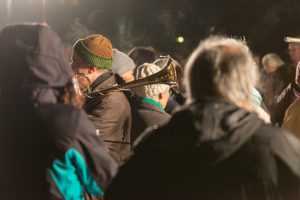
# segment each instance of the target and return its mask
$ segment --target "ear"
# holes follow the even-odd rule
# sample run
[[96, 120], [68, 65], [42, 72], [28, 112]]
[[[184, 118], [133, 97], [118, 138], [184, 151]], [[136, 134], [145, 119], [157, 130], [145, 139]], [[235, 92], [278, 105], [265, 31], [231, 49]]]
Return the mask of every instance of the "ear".
[[158, 97], [160, 98], [158, 99], [162, 99], [164, 95], [162, 94], [164, 93], [159, 93]]
[[89, 66], [88, 69], [88, 74], [92, 74], [97, 70], [96, 67], [92, 66]]

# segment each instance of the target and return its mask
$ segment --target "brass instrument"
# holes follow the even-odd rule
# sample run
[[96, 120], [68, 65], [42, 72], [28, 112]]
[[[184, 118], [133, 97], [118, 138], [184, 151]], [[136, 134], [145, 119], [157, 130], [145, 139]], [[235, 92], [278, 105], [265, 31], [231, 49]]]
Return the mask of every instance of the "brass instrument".
[[104, 95], [110, 92], [117, 91], [127, 91], [133, 88], [151, 84], [165, 84], [169, 85], [174, 92], [179, 93], [179, 87], [176, 72], [176, 67], [174, 63], [172, 58], [169, 56], [165, 56], [167, 57], [167, 61], [164, 67], [158, 72], [147, 77], [129, 82], [124, 84], [116, 85], [100, 90], [91, 92], [91, 91], [90, 87], [86, 88], [84, 93], [87, 98], [93, 98], [95, 97]]

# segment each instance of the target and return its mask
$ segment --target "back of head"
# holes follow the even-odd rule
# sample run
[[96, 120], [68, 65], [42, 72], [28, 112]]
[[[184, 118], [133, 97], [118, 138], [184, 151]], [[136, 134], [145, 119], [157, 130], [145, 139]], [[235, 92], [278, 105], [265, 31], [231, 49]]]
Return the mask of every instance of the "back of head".
[[275, 70], [276, 69], [279, 67], [283, 66], [285, 64], [284, 62], [277, 54], [273, 53], [269, 53], [265, 55], [262, 59], [262, 64], [264, 68], [271, 68]]
[[18, 97], [22, 97], [22, 91], [29, 90], [32, 88], [64, 88], [71, 80], [72, 73], [66, 57], [65, 57], [63, 44], [57, 34], [48, 26], [40, 24], [21, 24], [5, 27], [0, 34], [0, 64], [1, 62], [0, 75], [1, 99], [6, 98], [17, 100]]
[[129, 51], [128, 55], [134, 62], [137, 68], [138, 67], [145, 63], [150, 63], [154, 62], [157, 58], [157, 54], [153, 47], [136, 47]]
[[133, 61], [129, 56], [122, 52], [116, 49], [113, 49], [113, 57], [112, 70], [115, 74], [116, 73], [121, 76], [126, 73], [135, 69], [135, 65]]
[[204, 96], [209, 97], [214, 97], [223, 99], [232, 103], [238, 104], [242, 101], [251, 101], [251, 92], [258, 78], [257, 69], [247, 46], [240, 41], [234, 39], [214, 36], [215, 37], [210, 37], [201, 42], [191, 55], [186, 65], [185, 70], [187, 88], [188, 102], [196, 101]]
[[73, 52], [84, 62], [89, 65], [104, 69], [111, 69], [112, 65], [112, 59], [113, 55], [112, 50], [112, 45], [110, 41], [105, 37], [101, 35], [97, 34], [94, 34], [83, 39], [79, 39], [74, 45], [73, 48]]
[[[158, 96], [160, 92], [161, 93], [168, 92], [170, 88], [168, 85], [164, 84], [151, 84], [147, 85], [133, 89], [133, 91], [137, 96], [144, 97], [153, 98]], [[161, 68], [153, 64], [146, 63], [140, 66], [139, 66], [135, 72], [135, 78], [136, 80], [144, 78], [154, 74], [161, 70]]]

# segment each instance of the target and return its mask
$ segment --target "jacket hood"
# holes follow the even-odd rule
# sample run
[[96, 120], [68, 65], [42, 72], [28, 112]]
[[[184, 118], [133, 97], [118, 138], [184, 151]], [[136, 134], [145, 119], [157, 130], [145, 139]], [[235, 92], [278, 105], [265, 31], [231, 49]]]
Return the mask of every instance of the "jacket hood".
[[234, 105], [222, 100], [210, 99], [203, 99], [191, 105], [185, 110], [192, 115], [193, 126], [199, 134], [199, 139], [202, 141], [216, 140], [220, 139], [224, 137], [228, 137], [228, 134], [233, 133], [237, 128], [241, 128], [254, 118], [248, 111], [241, 109]]
[[244, 142], [248, 140], [262, 123], [255, 113], [251, 113], [226, 102], [221, 100], [211, 99], [203, 99], [191, 105], [187, 108], [178, 113], [178, 117], [182, 119], [184, 115], [189, 115], [184, 118], [192, 120], [186, 121], [185, 120], [186, 126], [191, 127], [196, 136], [194, 145], [197, 147], [204, 147], [215, 156], [215, 162], [220, 162], [241, 146]]
[[[71, 68], [64, 53], [64, 47], [58, 35], [48, 26], [40, 24], [19, 24], [17, 25], [7, 26], [0, 32], [0, 84], [2, 97], [11, 96], [18, 97], [25, 90], [29, 91], [44, 90], [51, 90], [59, 88], [63, 88], [70, 82], [72, 73]], [[46, 94], [54, 93], [47, 91]]]
[[[135, 150], [139, 150], [141, 148], [152, 148], [165, 149], [169, 148], [173, 150], [176, 149], [183, 149], [186, 151], [197, 151], [201, 149], [205, 156], [210, 159], [207, 163], [218, 164], [233, 153], [251, 137], [260, 126], [262, 122], [255, 113], [251, 113], [226, 102], [221, 100], [213, 99], [202, 99], [174, 113], [169, 123], [159, 129], [157, 135], [150, 138], [151, 132], [145, 132], [141, 137], [137, 139], [134, 145], [136, 146]], [[144, 145], [135, 145], [142, 143]]]

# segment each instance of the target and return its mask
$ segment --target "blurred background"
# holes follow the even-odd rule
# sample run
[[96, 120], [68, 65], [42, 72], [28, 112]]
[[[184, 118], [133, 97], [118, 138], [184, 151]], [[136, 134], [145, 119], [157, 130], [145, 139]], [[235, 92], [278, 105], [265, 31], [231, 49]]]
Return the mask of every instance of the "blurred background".
[[112, 41], [114, 47], [126, 52], [134, 46], [152, 46], [162, 52], [168, 53], [183, 61], [201, 39], [212, 34], [220, 34], [245, 39], [255, 54], [262, 55], [268, 52], [277, 53], [287, 58], [286, 45], [283, 41], [284, 36], [300, 36], [300, 0], [294, 0], [0, 0], [0, 28], [8, 24], [27, 21], [47, 22], [58, 32], [66, 44], [72, 45], [78, 38], [87, 36], [92, 33], [99, 33], [104, 35]]

